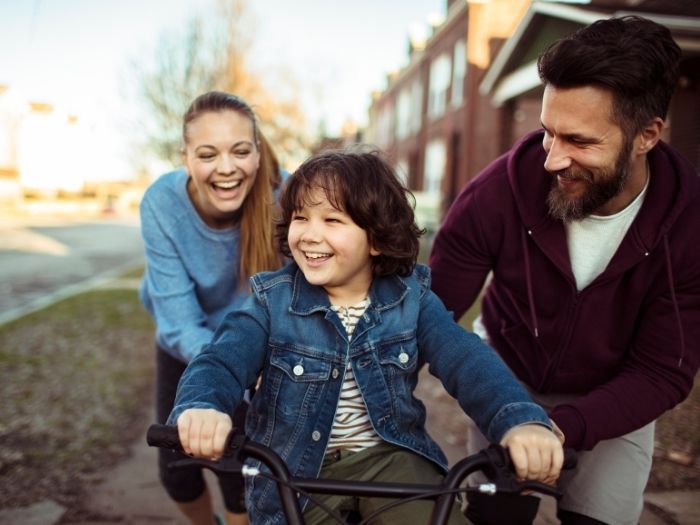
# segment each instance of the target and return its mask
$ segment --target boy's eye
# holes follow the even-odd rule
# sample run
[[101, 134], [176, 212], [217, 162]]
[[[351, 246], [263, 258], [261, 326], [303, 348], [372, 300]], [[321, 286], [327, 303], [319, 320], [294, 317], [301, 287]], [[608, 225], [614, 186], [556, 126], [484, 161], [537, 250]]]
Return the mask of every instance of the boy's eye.
[[292, 217], [292, 221], [301, 221], [305, 220], [305, 217], [302, 215], [297, 214], [293, 214]]

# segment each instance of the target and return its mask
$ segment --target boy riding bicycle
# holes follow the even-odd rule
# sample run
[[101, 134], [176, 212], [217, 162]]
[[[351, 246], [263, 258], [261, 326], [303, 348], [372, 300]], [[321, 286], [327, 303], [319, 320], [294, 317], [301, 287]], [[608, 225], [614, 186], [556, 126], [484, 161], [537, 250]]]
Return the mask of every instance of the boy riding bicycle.
[[[416, 263], [420, 235], [406, 191], [386, 162], [374, 153], [330, 153], [309, 159], [291, 176], [281, 198], [282, 211], [277, 233], [281, 251], [295, 260], [280, 271], [256, 274], [251, 280], [252, 295], [242, 307], [228, 314], [209, 345], [191, 362], [182, 378], [169, 422], [177, 424], [183, 448], [192, 455], [215, 459], [221, 455], [232, 423], [227, 413], [261, 374], [262, 380], [251, 403], [245, 430], [250, 438], [273, 448], [285, 461], [294, 476], [424, 483], [439, 482], [447, 466], [446, 457], [425, 430], [425, 407], [412, 395], [423, 362], [489, 438], [508, 448], [519, 477], [554, 483], [562, 464], [562, 447], [545, 412], [533, 403], [496, 354], [477, 337], [461, 328], [430, 289], [430, 270]], [[258, 478], [247, 481], [246, 500], [251, 523], [280, 523], [284, 521], [272, 481]], [[378, 523], [421, 523], [429, 518], [432, 503], [415, 500], [380, 515]], [[336, 510], [368, 514], [388, 501], [384, 499], [325, 496], [322, 501]], [[318, 507], [308, 506], [304, 512], [308, 523], [322, 523], [326, 516]], [[450, 524], [467, 523], [455, 505]]]

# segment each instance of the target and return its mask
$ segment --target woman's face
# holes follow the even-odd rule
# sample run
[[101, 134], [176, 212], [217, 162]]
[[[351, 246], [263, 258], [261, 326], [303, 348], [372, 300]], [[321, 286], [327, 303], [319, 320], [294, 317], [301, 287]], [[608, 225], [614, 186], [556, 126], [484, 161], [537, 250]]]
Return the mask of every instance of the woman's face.
[[188, 190], [195, 207], [204, 221], [209, 225], [216, 228], [228, 227], [238, 222], [242, 205], [253, 186], [259, 165], [260, 155], [254, 137], [253, 122], [246, 116], [236, 111], [224, 110], [225, 111], [203, 113], [187, 125], [185, 150], [183, 154], [184, 163], [190, 177]]

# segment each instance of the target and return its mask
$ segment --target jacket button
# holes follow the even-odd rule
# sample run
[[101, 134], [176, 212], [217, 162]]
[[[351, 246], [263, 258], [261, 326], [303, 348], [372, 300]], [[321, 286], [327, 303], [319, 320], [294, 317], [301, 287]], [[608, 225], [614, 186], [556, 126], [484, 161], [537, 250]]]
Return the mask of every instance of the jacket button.
[[315, 430], [314, 429], [311, 436], [313, 441], [319, 441], [321, 437], [321, 433], [319, 431]]
[[294, 365], [293, 371], [294, 375], [299, 376], [303, 374], [304, 373], [304, 369], [302, 365], [296, 365], [295, 367]]
[[339, 372], [337, 368], [334, 368], [332, 371], [332, 378], [335, 379], [339, 376]]
[[399, 354], [398, 359], [399, 357], [399, 362], [403, 364], [407, 363], [409, 361], [409, 357], [407, 353], [403, 352]]

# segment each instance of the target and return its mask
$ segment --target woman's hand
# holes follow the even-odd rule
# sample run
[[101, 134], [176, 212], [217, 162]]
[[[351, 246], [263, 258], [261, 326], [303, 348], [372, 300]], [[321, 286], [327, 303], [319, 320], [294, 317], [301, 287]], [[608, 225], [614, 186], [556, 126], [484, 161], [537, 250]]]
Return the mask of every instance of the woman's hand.
[[538, 481], [548, 484], [553, 485], [558, 478], [563, 464], [563, 451], [560, 439], [546, 427], [538, 424], [526, 424], [511, 428], [503, 437], [500, 444], [508, 450], [518, 478], [522, 480], [526, 479]]
[[228, 435], [232, 428], [232, 422], [229, 415], [213, 409], [187, 409], [177, 418], [177, 426], [180, 440], [183, 448], [186, 453], [193, 456], [216, 460], [222, 456]]

